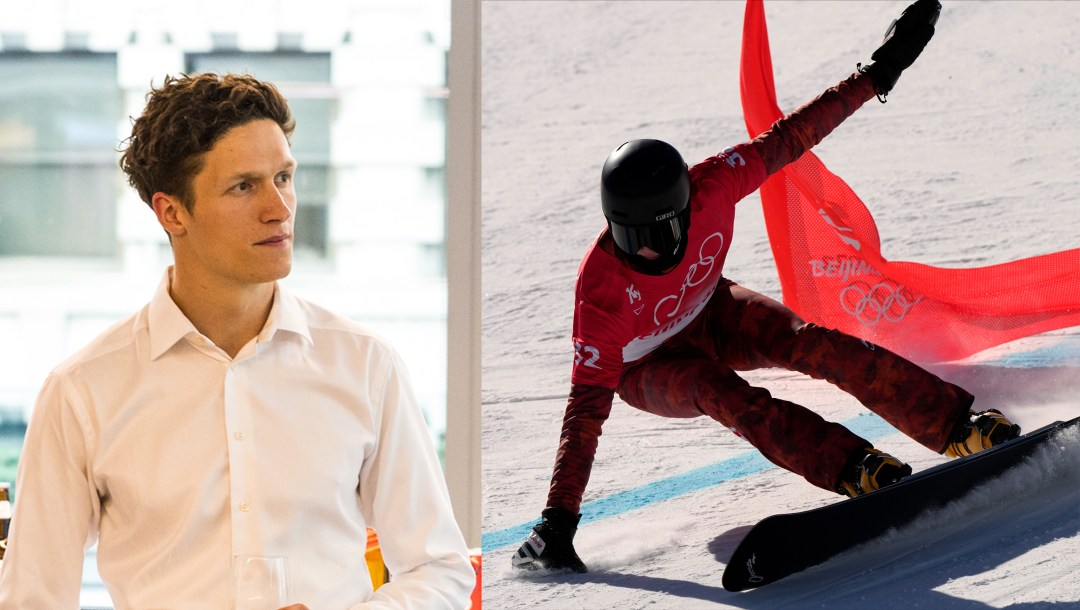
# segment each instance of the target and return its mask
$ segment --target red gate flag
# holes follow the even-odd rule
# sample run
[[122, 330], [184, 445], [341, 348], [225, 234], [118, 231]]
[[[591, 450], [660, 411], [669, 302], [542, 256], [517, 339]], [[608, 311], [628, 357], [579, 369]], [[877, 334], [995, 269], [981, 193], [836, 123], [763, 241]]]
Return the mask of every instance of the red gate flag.
[[[836, 329], [880, 345], [915, 361], [930, 362], [964, 358], [978, 351], [1029, 335], [1080, 324], [1080, 248], [986, 267], [963, 269], [941, 268], [910, 262], [894, 262], [883, 259], [875, 221], [857, 195], [810, 151], [772, 176], [760, 189], [769, 240], [780, 278], [784, 303], [807, 321]], [[752, 138], [783, 116], [777, 102], [762, 0], [748, 0], [745, 14], [740, 83], [744, 117]]]

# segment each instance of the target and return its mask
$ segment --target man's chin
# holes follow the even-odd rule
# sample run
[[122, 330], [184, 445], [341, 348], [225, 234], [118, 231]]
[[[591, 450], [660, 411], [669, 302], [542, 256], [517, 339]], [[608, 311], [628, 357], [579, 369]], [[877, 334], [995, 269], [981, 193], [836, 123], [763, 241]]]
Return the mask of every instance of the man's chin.
[[285, 278], [290, 274], [292, 265], [290, 260], [286, 262], [282, 262], [272, 266], [267, 266], [262, 269], [249, 269], [248, 281], [253, 284], [263, 284], [272, 283]]
[[634, 256], [625, 262], [636, 271], [647, 275], [658, 276], [666, 275], [675, 269], [678, 265], [678, 261], [672, 261], [669, 256], [664, 259], [646, 259], [642, 257]]
[[284, 268], [279, 270], [273, 274], [273, 279], [269, 281], [277, 281], [286, 278], [290, 274], [291, 270], [291, 260]]

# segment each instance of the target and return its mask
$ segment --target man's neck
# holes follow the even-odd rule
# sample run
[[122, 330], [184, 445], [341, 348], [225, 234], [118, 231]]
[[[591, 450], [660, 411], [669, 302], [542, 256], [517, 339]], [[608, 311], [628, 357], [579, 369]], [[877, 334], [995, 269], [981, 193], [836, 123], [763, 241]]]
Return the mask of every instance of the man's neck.
[[231, 357], [235, 357], [243, 347], [261, 331], [269, 315], [273, 301], [275, 286], [274, 282], [254, 285], [225, 285], [196, 277], [189, 277], [174, 266], [170, 273], [169, 294], [180, 310], [200, 332]]

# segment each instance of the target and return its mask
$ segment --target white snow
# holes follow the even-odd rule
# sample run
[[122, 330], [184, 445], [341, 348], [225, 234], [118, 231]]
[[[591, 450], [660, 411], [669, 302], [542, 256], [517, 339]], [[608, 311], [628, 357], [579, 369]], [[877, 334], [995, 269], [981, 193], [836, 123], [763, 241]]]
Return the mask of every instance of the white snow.
[[[482, 2], [483, 70], [483, 459], [484, 603], [487, 608], [964, 608], [1080, 608], [1080, 437], [1064, 437], [1017, 470], [992, 480], [971, 495], [863, 548], [759, 590], [735, 595], [722, 589], [719, 575], [746, 528], [769, 514], [809, 509], [840, 499], [774, 467], [632, 505], [639, 507], [594, 520], [589, 511], [621, 492], [654, 489], [702, 468], [748, 457], [753, 449], [710, 419], [672, 420], [644, 414], [617, 401], [601, 440], [575, 545], [591, 571], [586, 575], [522, 576], [509, 570], [518, 530], [536, 521], [544, 504], [569, 384], [573, 282], [581, 255], [603, 225], [597, 189], [601, 163], [611, 149], [629, 138], [654, 137], [672, 142], [693, 163], [747, 138], [737, 91], [743, 2]], [[903, 75], [886, 105], [870, 102], [814, 150], [828, 167], [851, 185], [876, 216], [886, 257], [954, 268], [986, 265], [1080, 247], [1080, 2], [945, 1], [936, 36], [917, 63]], [[765, 2], [780, 105], [790, 111], [865, 62], [906, 2]], [[977, 395], [976, 408], [1000, 407], [1027, 430], [1080, 415], [1080, 328], [1070, 328], [1000, 346], [966, 360], [930, 367]], [[777, 299], [780, 294], [757, 195], [741, 202], [726, 276]], [[865, 409], [838, 389], [784, 370], [749, 372], [746, 378], [837, 421], [866, 423]], [[896, 432], [875, 438], [875, 444], [921, 469], [945, 460]]]

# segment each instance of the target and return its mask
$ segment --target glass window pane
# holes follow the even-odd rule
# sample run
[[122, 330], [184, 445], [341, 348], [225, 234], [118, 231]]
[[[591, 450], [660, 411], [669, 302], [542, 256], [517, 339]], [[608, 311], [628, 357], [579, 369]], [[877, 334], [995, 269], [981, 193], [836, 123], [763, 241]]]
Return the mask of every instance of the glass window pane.
[[115, 154], [117, 117], [122, 116], [121, 93], [116, 80], [116, 54], [66, 53], [0, 53], [0, 184], [4, 185], [0, 192], [0, 256], [116, 256], [117, 250], [115, 207], [122, 181]]
[[6, 185], [0, 191], [0, 256], [111, 256], [116, 254], [115, 205], [117, 194], [116, 175], [110, 168], [93, 165], [67, 165], [41, 163], [30, 165], [0, 164], [0, 184]]

